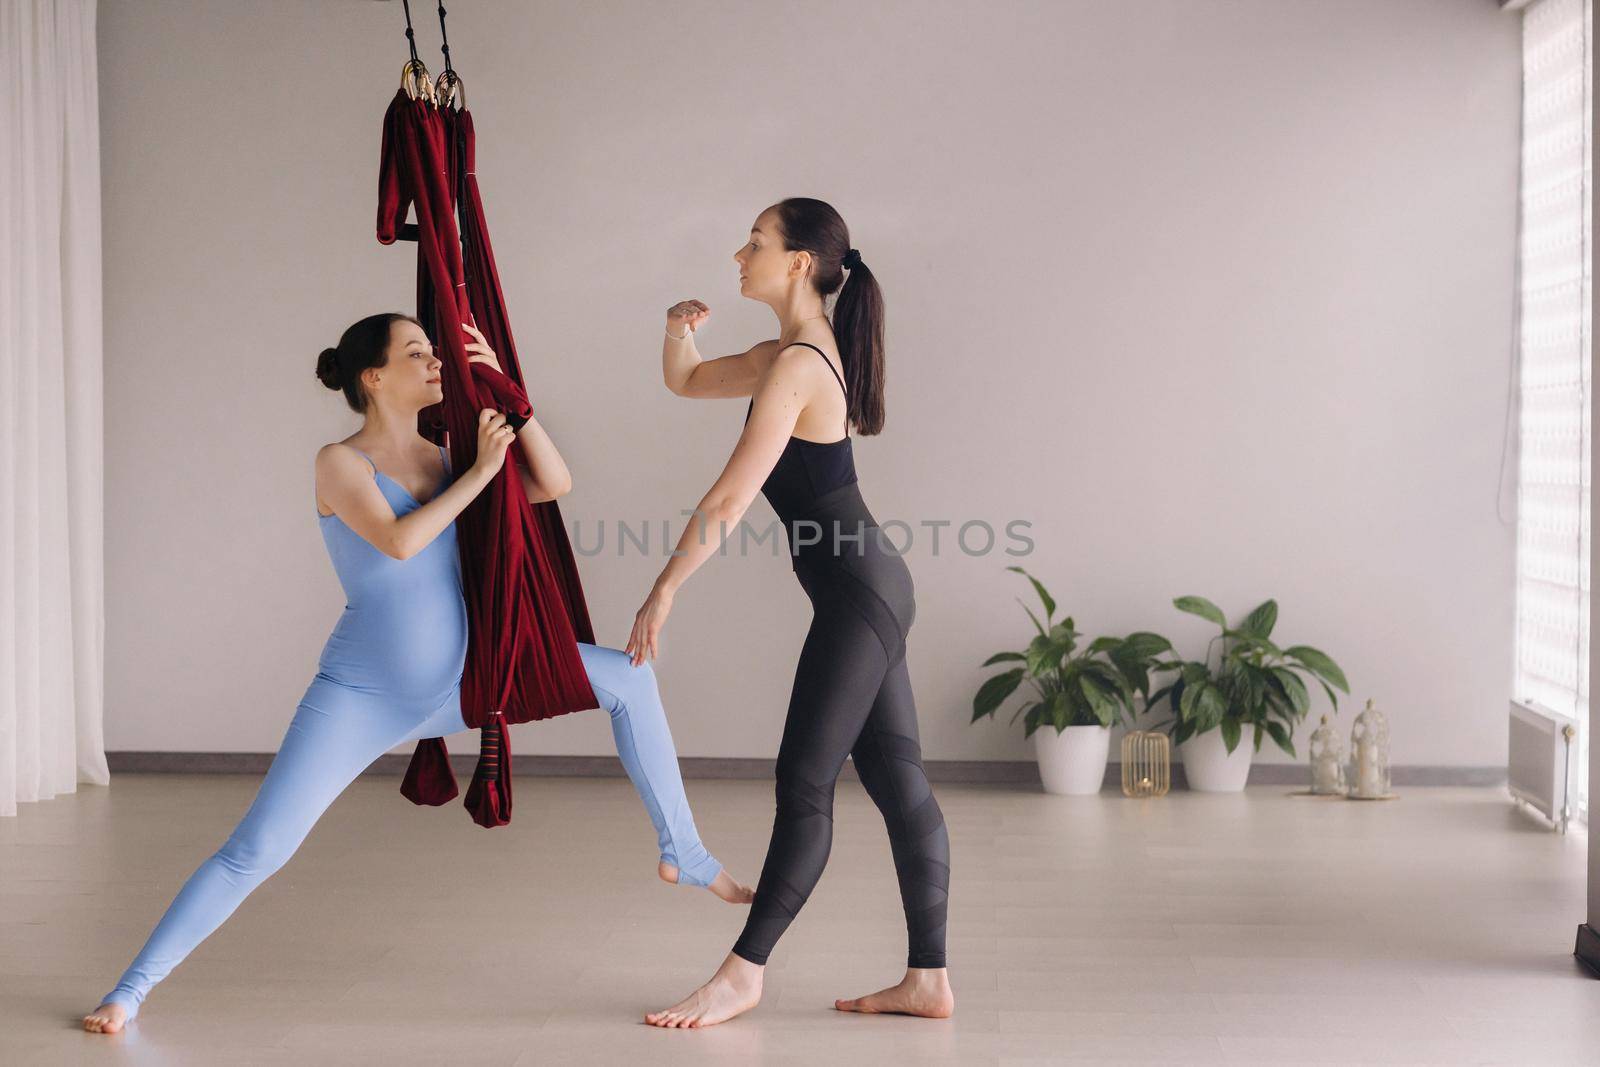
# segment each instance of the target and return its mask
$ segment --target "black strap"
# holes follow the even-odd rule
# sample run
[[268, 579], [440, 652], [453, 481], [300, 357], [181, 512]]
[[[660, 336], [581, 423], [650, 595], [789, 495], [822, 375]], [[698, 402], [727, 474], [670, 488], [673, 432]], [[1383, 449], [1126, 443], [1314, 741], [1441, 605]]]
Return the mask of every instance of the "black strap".
[[823, 356], [825, 363], [844, 391], [848, 401], [848, 390], [838, 372], [834, 370], [831, 362], [820, 348], [807, 342], [791, 342], [791, 346], [802, 346], [810, 348]]
[[412, 63], [419, 63], [419, 57], [416, 49], [409, 5], [409, 0], [403, 0], [406, 23], [405, 37], [407, 37]]
[[450, 53], [445, 24], [446, 10], [442, 1], [438, 6], [438, 15], [441, 29], [442, 49], [444, 60], [444, 69], [453, 77], [455, 73], [451, 64]]
[[848, 390], [838, 372], [834, 370], [832, 363], [820, 348], [809, 342], [791, 342], [791, 347], [796, 345], [810, 348], [818, 353], [824, 360], [830, 371], [839, 383], [844, 393], [847, 405], [847, 411], [845, 423], [845, 430], [847, 437], [849, 432], [849, 424], [848, 405], [849, 401]]

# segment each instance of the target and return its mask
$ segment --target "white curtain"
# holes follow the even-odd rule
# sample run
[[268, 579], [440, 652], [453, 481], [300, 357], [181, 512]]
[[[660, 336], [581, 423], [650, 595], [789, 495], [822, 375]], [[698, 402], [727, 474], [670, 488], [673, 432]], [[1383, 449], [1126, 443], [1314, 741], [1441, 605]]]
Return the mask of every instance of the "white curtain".
[[104, 615], [103, 599], [102, 380], [100, 177], [94, 0], [0, 0], [0, 349], [0, 815], [16, 815], [17, 805], [75, 791], [78, 782], [108, 783], [102, 728]]
[[1580, 753], [1574, 767], [1580, 813], [1587, 809], [1590, 607], [1590, 294], [1592, 18], [1590, 0], [1539, 0], [1526, 8], [1523, 18], [1523, 102], [1519, 316], [1520, 390], [1516, 594], [1516, 695], [1576, 717], [1580, 726]]

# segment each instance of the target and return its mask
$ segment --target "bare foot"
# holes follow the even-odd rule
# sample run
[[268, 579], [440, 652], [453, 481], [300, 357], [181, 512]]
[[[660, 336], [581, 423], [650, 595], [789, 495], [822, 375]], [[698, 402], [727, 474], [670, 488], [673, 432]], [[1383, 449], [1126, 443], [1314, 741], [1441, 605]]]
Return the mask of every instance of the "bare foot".
[[648, 1013], [644, 1020], [654, 1026], [672, 1028], [703, 1028], [726, 1021], [756, 1006], [761, 998], [764, 968], [730, 953], [713, 977], [681, 1002], [664, 1011]]
[[[751, 904], [754, 898], [754, 891], [751, 887], [738, 882], [723, 869], [707, 888], [721, 899], [729, 903], [738, 904]], [[658, 875], [662, 880], [672, 884], [678, 884], [679, 868], [662, 861], [658, 867]]]
[[954, 1012], [954, 998], [948, 980], [947, 970], [943, 968], [934, 969], [910, 968], [899, 984], [861, 998], [835, 1001], [836, 1010], [861, 1013], [895, 1013], [931, 1018], [949, 1018]]
[[127, 1018], [127, 1012], [122, 1005], [114, 1003], [103, 1003], [81, 1021], [86, 1031], [98, 1033], [116, 1033], [122, 1030]]

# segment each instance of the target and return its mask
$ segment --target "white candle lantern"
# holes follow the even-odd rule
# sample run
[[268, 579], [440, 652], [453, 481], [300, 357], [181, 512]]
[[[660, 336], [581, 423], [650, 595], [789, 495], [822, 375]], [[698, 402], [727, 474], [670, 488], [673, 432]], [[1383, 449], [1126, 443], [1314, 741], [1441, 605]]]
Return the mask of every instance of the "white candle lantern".
[[1327, 716], [1323, 714], [1319, 727], [1312, 733], [1309, 746], [1311, 778], [1310, 794], [1325, 796], [1344, 796], [1347, 792], [1343, 746], [1336, 732], [1329, 724]]
[[1369, 699], [1364, 710], [1357, 716], [1351, 732], [1350, 756], [1347, 774], [1348, 796], [1353, 799], [1390, 799], [1389, 731], [1385, 715]]

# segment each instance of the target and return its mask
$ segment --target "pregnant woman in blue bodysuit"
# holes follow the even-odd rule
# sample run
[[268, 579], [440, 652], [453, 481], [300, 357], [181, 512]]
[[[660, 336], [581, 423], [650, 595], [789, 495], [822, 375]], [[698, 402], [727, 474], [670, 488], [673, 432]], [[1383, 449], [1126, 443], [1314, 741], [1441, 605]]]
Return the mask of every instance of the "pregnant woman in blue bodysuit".
[[[515, 432], [497, 411], [479, 413], [477, 461], [457, 477], [450, 470], [447, 453], [416, 433], [418, 411], [441, 400], [440, 363], [419, 323], [405, 316], [385, 313], [360, 320], [318, 362], [318, 377], [366, 417], [360, 432], [319, 452], [316, 463], [317, 522], [348, 601], [255, 800], [225, 844], [190, 877], [120, 981], [82, 1025], [94, 1032], [114, 1033], [136, 1015], [146, 994], [229, 916], [251, 891], [287, 861], [324, 811], [363, 769], [399, 743], [467, 730], [460, 708], [460, 689], [468, 638], [454, 520], [496, 474], [514, 437], [530, 462], [521, 477], [531, 500], [555, 499], [570, 488], [570, 475], [556, 448], [535, 419]], [[633, 665], [623, 651], [581, 643], [578, 648], [594, 693], [608, 712], [619, 755], [658, 833], [661, 879], [709, 889], [730, 903], [750, 903], [752, 890], [734, 880], [701, 844], [683, 788], [672, 739], [650, 665]], [[480, 334], [470, 328], [469, 359], [499, 365]]]

